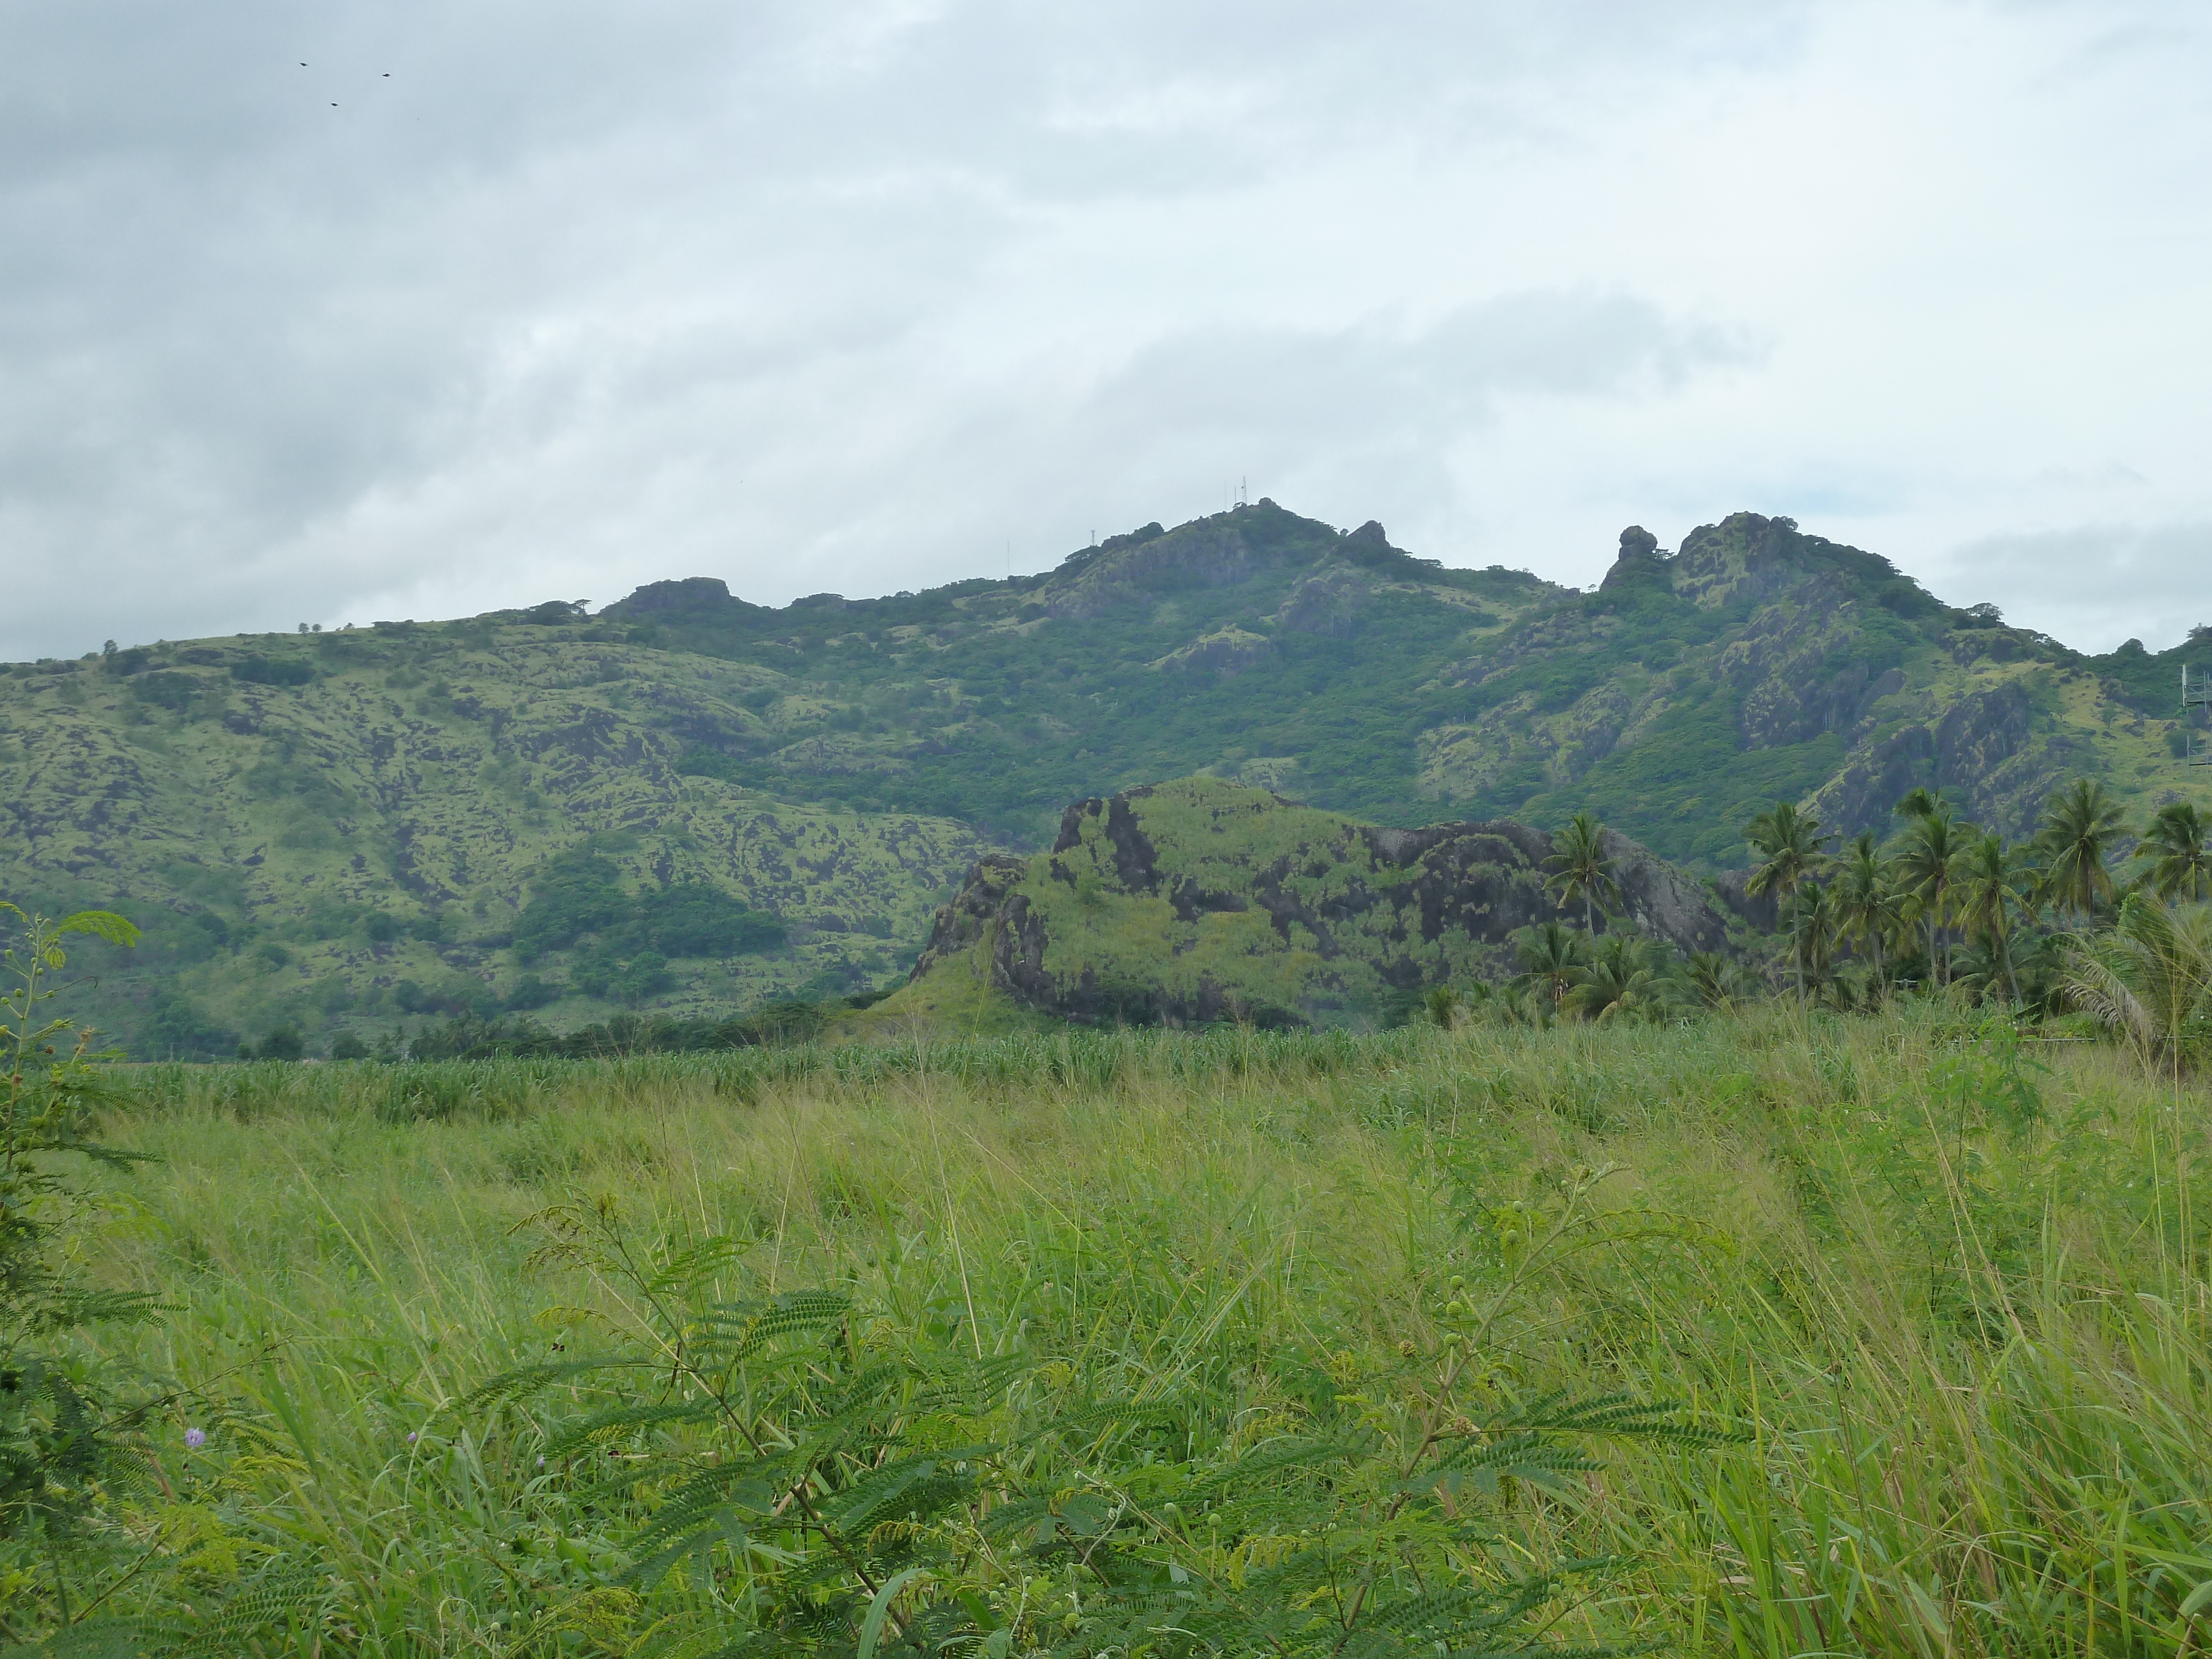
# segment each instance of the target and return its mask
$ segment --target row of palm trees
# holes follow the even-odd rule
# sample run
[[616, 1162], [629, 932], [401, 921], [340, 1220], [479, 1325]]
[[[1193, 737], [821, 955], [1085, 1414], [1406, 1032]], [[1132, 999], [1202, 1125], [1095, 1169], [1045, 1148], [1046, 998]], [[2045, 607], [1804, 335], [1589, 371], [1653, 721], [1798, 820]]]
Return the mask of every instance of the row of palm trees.
[[[2051, 800], [2034, 836], [2016, 843], [1968, 821], [1938, 793], [1917, 787], [1896, 804], [1899, 830], [1886, 843], [1864, 832], [1835, 852], [1838, 836], [1792, 803], [1779, 802], [1754, 817], [1743, 832], [1758, 857], [1746, 890], [1776, 898], [1788, 940], [1787, 979], [1800, 1003], [1824, 992], [1841, 1002], [1877, 1000], [1895, 986], [1917, 982], [2056, 1012], [2070, 1005], [2112, 1015], [2106, 1024], [2148, 1030], [2143, 1008], [2172, 1000], [2170, 989], [2146, 990], [2122, 1018], [2123, 983], [2152, 983], [2136, 956], [2203, 934], [2207, 1019], [2212, 1019], [2212, 912], [2176, 921], [2171, 904], [2212, 894], [2212, 821], [2185, 802], [2162, 806], [2131, 848], [2123, 813], [2096, 781], [2081, 779]], [[1514, 940], [1521, 969], [1494, 1007], [1515, 1018], [1659, 1018], [1694, 1005], [1720, 1006], [1758, 994], [1755, 977], [1727, 955], [1703, 951], [1679, 962], [1662, 941], [1629, 929], [1596, 933], [1626, 902], [1601, 823], [1583, 811], [1555, 835], [1546, 883], [1565, 913], [1580, 912], [1580, 928], [1554, 920], [1519, 930]], [[1431, 1016], [1449, 1024], [1469, 1000], [1487, 1001], [1496, 994], [1481, 986], [1432, 994]], [[1839, 972], [1837, 958], [1848, 953], [1856, 971]]]
[[2125, 894], [2140, 890], [2166, 901], [2201, 899], [2212, 890], [2212, 823], [2191, 804], [2175, 802], [2161, 807], [2133, 848], [2131, 873], [2115, 869], [2130, 833], [2120, 809], [2095, 780], [2081, 779], [2053, 798], [2034, 836], [2017, 843], [1967, 821], [1938, 793], [1916, 787], [1893, 809], [1901, 828], [1885, 845], [1863, 832], [1839, 855], [1828, 850], [1838, 836], [1790, 802], [1778, 802], [1747, 823], [1743, 835], [1759, 855], [1746, 891], [1776, 898], [1789, 936], [1790, 977], [1801, 1001], [1828, 982], [1837, 952], [1849, 949], [1863, 957], [1875, 984], [1886, 986], [1902, 957], [1922, 957], [1927, 976], [1940, 988], [1954, 978], [1954, 947], [1962, 942], [1982, 951], [1976, 976], [2014, 1002], [2023, 1001], [2018, 945], [2024, 934], [2047, 940], [2042, 921], [2049, 911], [2060, 929], [2078, 933], [2112, 909]]

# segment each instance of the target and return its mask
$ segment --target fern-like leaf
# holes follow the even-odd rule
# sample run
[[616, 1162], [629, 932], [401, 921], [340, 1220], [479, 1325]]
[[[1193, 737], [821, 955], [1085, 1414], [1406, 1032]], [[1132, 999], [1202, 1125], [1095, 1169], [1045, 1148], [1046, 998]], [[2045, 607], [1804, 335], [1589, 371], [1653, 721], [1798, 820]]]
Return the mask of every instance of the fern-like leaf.
[[550, 1460], [570, 1456], [597, 1442], [604, 1442], [629, 1430], [671, 1424], [712, 1420], [717, 1414], [717, 1406], [711, 1399], [692, 1398], [649, 1404], [617, 1407], [590, 1413], [574, 1421], [545, 1443], [544, 1453]]
[[117, 914], [101, 910], [88, 910], [74, 913], [54, 925], [54, 932], [60, 934], [89, 934], [125, 948], [135, 946], [142, 938], [141, 931], [136, 925]]
[[481, 1410], [510, 1402], [572, 1378], [599, 1372], [627, 1370], [660, 1370], [659, 1361], [633, 1356], [611, 1355], [523, 1367], [492, 1378], [462, 1398], [459, 1408], [464, 1411]]

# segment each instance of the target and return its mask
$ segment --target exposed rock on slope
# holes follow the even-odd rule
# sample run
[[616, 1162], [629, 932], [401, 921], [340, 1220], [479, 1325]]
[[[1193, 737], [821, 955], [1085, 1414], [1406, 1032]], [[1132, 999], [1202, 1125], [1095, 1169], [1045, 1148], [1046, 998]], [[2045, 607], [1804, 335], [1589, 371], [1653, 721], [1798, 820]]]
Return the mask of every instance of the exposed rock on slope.
[[1218, 676], [1230, 676], [1267, 661], [1276, 655], [1274, 645], [1267, 639], [1234, 626], [1208, 634], [1160, 659], [1153, 665], [1169, 672], [1209, 672]]
[[1466, 712], [1418, 733], [1413, 744], [1426, 794], [1550, 823], [1585, 805], [1675, 856], [1713, 870], [1739, 861], [1741, 824], [1774, 798], [1805, 800], [1832, 828], [1888, 833], [1894, 801], [1916, 785], [1948, 789], [1979, 821], [2014, 836], [2032, 829], [2046, 798], [2069, 777], [2092, 771], [2138, 811], [2183, 787], [2180, 734], [2167, 719], [2175, 663], [2139, 652], [2088, 660], [2040, 634], [2005, 627], [1994, 607], [1949, 608], [1879, 556], [1804, 533], [1790, 520], [1741, 512], [1691, 532], [1671, 555], [1639, 526], [1622, 532], [1619, 556], [1597, 593], [1532, 611], [1442, 672], [1438, 683], [1466, 697]]
[[[989, 857], [974, 866], [957, 898], [940, 910], [915, 980], [981, 954], [994, 983], [1023, 1006], [1066, 1018], [1202, 1020], [1233, 1014], [1269, 1022], [1354, 1022], [1373, 1017], [1390, 996], [1462, 974], [1505, 971], [1511, 931], [1561, 914], [1543, 881], [1549, 836], [1512, 821], [1440, 824], [1417, 830], [1382, 829], [1208, 778], [1137, 788], [1069, 807], [1052, 849], [1030, 859]], [[1724, 921], [1696, 884], [1626, 837], [1609, 833], [1608, 844], [1632, 923], [1685, 951], [1726, 948]]]

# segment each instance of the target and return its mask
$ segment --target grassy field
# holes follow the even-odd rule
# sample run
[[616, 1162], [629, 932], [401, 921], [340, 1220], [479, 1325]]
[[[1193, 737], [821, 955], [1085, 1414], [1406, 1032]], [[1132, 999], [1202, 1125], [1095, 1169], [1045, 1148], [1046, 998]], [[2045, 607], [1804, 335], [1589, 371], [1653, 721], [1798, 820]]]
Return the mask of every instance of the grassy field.
[[[1498, 1414], [1556, 1389], [1677, 1402], [1728, 1443], [1591, 1442], [1598, 1468], [1449, 1494], [1487, 1528], [1481, 1547], [1438, 1544], [1431, 1570], [1478, 1579], [1605, 1556], [1615, 1564], [1531, 1613], [1555, 1642], [1653, 1643], [1694, 1655], [2196, 1654], [2211, 1634], [2212, 1385], [2208, 1382], [2203, 1097], [2094, 1045], [2029, 1044], [1927, 1007], [1852, 1021], [1768, 1010], [1662, 1028], [1410, 1030], [1381, 1036], [1096, 1032], [589, 1063], [142, 1068], [108, 1134], [161, 1160], [114, 1181], [100, 1275], [176, 1304], [164, 1323], [129, 1333], [118, 1357], [212, 1391], [158, 1430], [163, 1492], [133, 1519], [187, 1602], [304, 1565], [322, 1588], [313, 1621], [236, 1640], [233, 1651], [706, 1653], [742, 1635], [747, 1605], [727, 1571], [623, 1589], [623, 1520], [544, 1455], [559, 1400], [493, 1411], [466, 1398], [489, 1376], [589, 1346], [638, 1312], [617, 1285], [533, 1258], [545, 1206], [607, 1194], [640, 1249], [732, 1241], [710, 1264], [723, 1298], [830, 1285], [909, 1346], [1031, 1357], [1054, 1398], [1176, 1400], [1175, 1438], [1116, 1465], [1154, 1486], [1355, 1416], [1385, 1441], [1439, 1412]], [[1005, 1560], [1011, 1636], [951, 1652], [1091, 1651], [1079, 1565]], [[1160, 1532], [1195, 1572], [1236, 1579], [1304, 1543], [1241, 1536], [1223, 1514]], [[1109, 1467], [1097, 1441], [1054, 1475], [1063, 1496]], [[830, 1607], [823, 1650], [852, 1652], [859, 1621]], [[592, 1445], [614, 1457], [653, 1439], [647, 1424]]]

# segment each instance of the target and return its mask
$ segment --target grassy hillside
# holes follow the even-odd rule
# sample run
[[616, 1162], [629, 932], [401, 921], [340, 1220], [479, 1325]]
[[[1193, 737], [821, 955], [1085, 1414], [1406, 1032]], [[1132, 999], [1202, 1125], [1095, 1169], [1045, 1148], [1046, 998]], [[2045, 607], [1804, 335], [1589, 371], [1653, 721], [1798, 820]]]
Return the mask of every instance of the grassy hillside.
[[205, 1051], [289, 1021], [314, 1036], [460, 1012], [525, 1008], [566, 1022], [634, 1003], [703, 1013], [798, 992], [831, 994], [885, 978], [984, 843], [969, 827], [943, 819], [776, 799], [674, 769], [675, 727], [748, 716], [741, 701], [775, 678], [740, 665], [610, 641], [588, 627], [501, 620], [202, 642], [0, 678], [0, 754], [9, 833], [0, 889], [54, 910], [94, 902], [131, 911], [149, 936], [129, 957], [96, 945], [83, 958], [104, 976], [102, 1015], [129, 1030], [139, 1052]]
[[[208, 1051], [290, 1020], [319, 1043], [441, 1013], [528, 1009], [567, 1025], [629, 1007], [696, 1013], [891, 981], [921, 945], [932, 911], [981, 851], [1042, 848], [1067, 802], [1194, 773], [1242, 782], [1384, 826], [1510, 816], [1547, 829], [1584, 805], [1666, 858], [1705, 872], [1741, 863], [1740, 825], [1773, 798], [1804, 799], [1846, 830], [1887, 824], [1890, 804], [1916, 783], [1948, 787], [1978, 820], [2017, 836], [2057, 784], [2090, 773], [2136, 816], [2193, 786], [2167, 690], [2186, 651], [2087, 658], [1981, 611], [1950, 611], [1881, 559], [1747, 513], [1694, 532], [1672, 556], [1632, 531], [1603, 587], [1585, 595], [1507, 569], [1452, 570], [1391, 547], [1378, 525], [1346, 533], [1263, 502], [1164, 531], [1157, 524], [1074, 554], [1051, 573], [866, 600], [818, 595], [777, 610], [748, 604], [707, 577], [652, 584], [593, 617], [561, 602], [460, 622], [155, 645], [78, 661], [15, 665], [0, 682], [0, 798], [9, 817], [0, 889], [42, 904], [112, 901], [150, 926], [138, 956], [100, 960], [102, 1015], [145, 1053]], [[595, 920], [559, 942], [523, 917], [544, 889], [581, 878], [602, 890]]]
[[[1499, 1423], [1554, 1391], [1681, 1402], [1742, 1438], [1698, 1448], [1595, 1437], [1575, 1443], [1593, 1468], [1452, 1481], [1396, 1502], [1388, 1553], [1343, 1549], [1345, 1572], [1395, 1563], [1390, 1593], [1483, 1591], [1592, 1555], [1620, 1565], [1547, 1594], [1510, 1632], [1705, 1656], [2197, 1654], [2212, 1478], [2203, 1267], [2211, 1205], [2200, 1096], [2142, 1079], [2098, 1046], [2021, 1052], [1919, 1003], [1882, 1018], [1800, 1022], [1781, 1009], [1677, 1026], [1328, 1034], [1076, 1032], [942, 1045], [768, 1050], [611, 1064], [150, 1069], [108, 1134], [158, 1160], [109, 1177], [120, 1200], [94, 1264], [106, 1282], [176, 1304], [167, 1322], [109, 1338], [114, 1355], [216, 1392], [154, 1422], [162, 1480], [113, 1540], [122, 1587], [101, 1611], [248, 1609], [217, 1650], [401, 1656], [714, 1651], [773, 1616], [797, 1574], [824, 1650], [850, 1650], [877, 1601], [820, 1546], [794, 1567], [724, 1536], [642, 1585], [624, 1576], [667, 1494], [655, 1460], [714, 1447], [659, 1414], [667, 1367], [629, 1391], [617, 1372], [495, 1407], [469, 1395], [507, 1368], [607, 1351], [641, 1310], [517, 1224], [565, 1196], [608, 1194], [646, 1270], [726, 1302], [818, 1285], [855, 1299], [849, 1343], [871, 1362], [953, 1375], [988, 1363], [1005, 1386], [964, 1419], [906, 1419], [970, 1443], [1038, 1425], [1019, 1455], [979, 1462], [979, 1493], [925, 1528], [886, 1527], [866, 1546], [880, 1583], [927, 1558], [891, 1601], [972, 1648], [996, 1622], [1011, 1655], [1092, 1653], [1133, 1583], [1264, 1592], [1362, 1530], [1420, 1458], [1423, 1428]], [[42, 1558], [0, 1560], [0, 1614], [27, 1633], [54, 1611]], [[1300, 1458], [1341, 1439], [1372, 1448], [1371, 1482], [1329, 1487]], [[636, 1404], [636, 1415], [564, 1450], [556, 1437], [577, 1410]], [[1326, 1653], [1353, 1597], [1304, 1603]], [[1124, 1412], [1069, 1441], [1046, 1431], [1099, 1406]], [[247, 1590], [301, 1621], [253, 1633]], [[762, 1421], [803, 1420], [804, 1399], [760, 1396]], [[1030, 1490], [1020, 1532], [989, 1520]], [[869, 1472], [825, 1474], [823, 1503]]]
[[[1141, 787], [1069, 807], [1051, 848], [1024, 860], [1002, 856], [982, 862], [939, 919], [914, 981], [873, 1011], [866, 1024], [880, 1030], [925, 1014], [945, 1024], [1000, 996], [1020, 1008], [1079, 1020], [1181, 1024], [1231, 1018], [1268, 1025], [1391, 1024], [1433, 986], [1512, 972], [1514, 930], [1565, 915], [1546, 882], [1549, 836], [1510, 821], [1393, 830], [1290, 802], [1251, 787], [1202, 777]], [[1617, 836], [1609, 843], [1625, 920], [1683, 952], [1727, 947], [1727, 920], [1697, 884]]]

